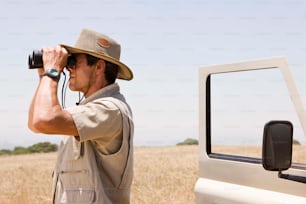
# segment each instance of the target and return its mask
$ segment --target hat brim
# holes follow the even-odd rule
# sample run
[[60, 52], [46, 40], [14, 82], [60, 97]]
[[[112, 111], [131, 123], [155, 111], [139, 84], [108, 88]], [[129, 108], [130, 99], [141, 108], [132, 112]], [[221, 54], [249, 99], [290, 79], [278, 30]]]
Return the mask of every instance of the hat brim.
[[127, 66], [116, 59], [109, 56], [103, 53], [98, 53], [94, 51], [88, 50], [86, 50], [62, 44], [61, 46], [65, 48], [69, 53], [74, 54], [82, 53], [91, 55], [98, 58], [108, 61], [114, 64], [118, 65], [119, 68], [117, 78], [125, 80], [132, 80], [133, 78], [133, 74], [131, 70]]

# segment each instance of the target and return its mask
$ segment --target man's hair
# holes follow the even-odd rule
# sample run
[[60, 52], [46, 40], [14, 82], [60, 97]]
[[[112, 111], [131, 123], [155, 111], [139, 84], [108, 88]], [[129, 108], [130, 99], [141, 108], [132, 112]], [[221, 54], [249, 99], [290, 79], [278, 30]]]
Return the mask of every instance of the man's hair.
[[[105, 77], [106, 81], [110, 84], [114, 83], [117, 77], [118, 72], [119, 68], [118, 65], [115, 64], [107, 61], [105, 60], [106, 67], [105, 68]], [[87, 61], [87, 65], [90, 66], [91, 66], [97, 63], [100, 59], [91, 55], [87, 54], [86, 55]]]

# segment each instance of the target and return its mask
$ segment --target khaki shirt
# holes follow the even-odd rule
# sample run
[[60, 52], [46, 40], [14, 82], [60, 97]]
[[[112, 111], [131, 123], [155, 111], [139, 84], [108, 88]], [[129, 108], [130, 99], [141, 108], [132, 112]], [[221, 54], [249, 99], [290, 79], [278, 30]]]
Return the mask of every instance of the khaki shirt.
[[124, 98], [119, 91], [119, 86], [115, 83], [102, 89], [86, 99], [78, 106], [67, 109], [74, 121], [80, 135], [73, 137], [69, 136], [65, 137], [60, 146], [53, 179], [54, 203], [129, 203], [130, 195], [130, 187], [132, 182], [133, 168], [133, 147], [132, 143], [133, 137], [133, 124], [131, 111]]

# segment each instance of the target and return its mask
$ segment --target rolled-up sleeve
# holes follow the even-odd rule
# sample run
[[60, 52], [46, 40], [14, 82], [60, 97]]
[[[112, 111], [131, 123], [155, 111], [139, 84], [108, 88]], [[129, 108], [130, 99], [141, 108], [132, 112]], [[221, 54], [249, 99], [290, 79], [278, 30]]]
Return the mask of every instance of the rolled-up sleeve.
[[112, 102], [99, 100], [95, 100], [86, 104], [73, 107], [66, 109], [71, 115], [77, 128], [79, 135], [79, 139], [82, 143], [82, 141], [93, 140], [97, 140], [103, 143], [108, 143], [113, 140], [117, 140], [121, 136], [122, 128], [122, 118], [120, 110]]

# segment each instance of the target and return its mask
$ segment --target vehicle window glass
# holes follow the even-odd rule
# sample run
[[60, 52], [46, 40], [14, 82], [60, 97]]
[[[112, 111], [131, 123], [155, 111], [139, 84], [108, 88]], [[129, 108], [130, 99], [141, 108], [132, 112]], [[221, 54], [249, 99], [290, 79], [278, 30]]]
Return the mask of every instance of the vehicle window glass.
[[293, 163], [299, 163], [306, 164], [306, 139], [304, 135], [297, 115], [293, 104], [290, 98], [289, 93], [280, 69], [275, 68], [270, 69], [212, 74], [211, 77], [211, 152], [232, 155], [243, 156], [257, 158], [261, 158], [262, 147], [263, 129], [266, 122], [273, 120], [287, 120], [292, 122], [294, 126], [294, 138], [295, 144], [293, 148]]

